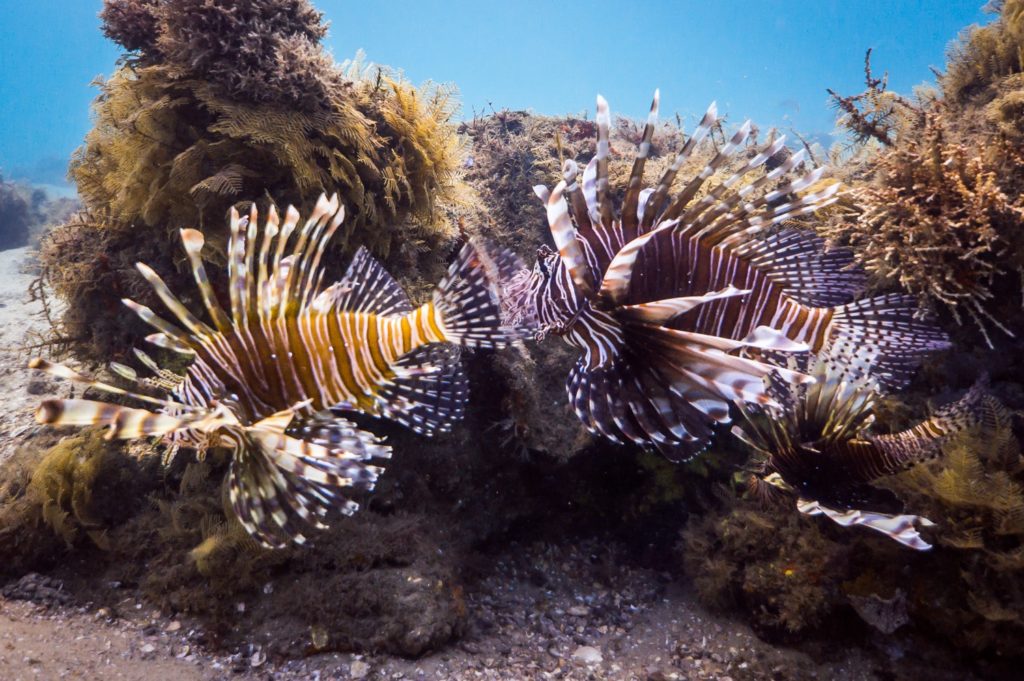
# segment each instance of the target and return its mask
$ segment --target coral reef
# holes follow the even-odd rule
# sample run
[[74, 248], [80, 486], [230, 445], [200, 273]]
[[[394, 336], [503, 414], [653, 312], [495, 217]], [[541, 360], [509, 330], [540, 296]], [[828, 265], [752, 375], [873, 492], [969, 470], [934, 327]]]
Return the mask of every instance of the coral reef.
[[[420, 267], [436, 277], [457, 233], [446, 206], [457, 198], [461, 148], [452, 123], [455, 102], [451, 88], [428, 84], [418, 89], [387, 67], [355, 65], [346, 70], [332, 62], [318, 42], [325, 30], [319, 15], [303, 0], [261, 0], [238, 7], [234, 2], [109, 0], [105, 5], [106, 32], [134, 52], [104, 83], [94, 108], [95, 124], [73, 159], [70, 170], [88, 215], [60, 227], [44, 251], [44, 268], [59, 279], [66, 262], [97, 262], [123, 258], [144, 261], [144, 254], [107, 250], [126, 236], [140, 249], [168, 250], [177, 228], [196, 227], [206, 232], [207, 240], [223, 250], [227, 235], [222, 227], [227, 209], [248, 197], [270, 197], [308, 210], [319, 193], [338, 191], [348, 213], [346, 230], [326, 260], [337, 268], [359, 244], [398, 264], [413, 278]], [[66, 319], [68, 334], [83, 338], [78, 349], [97, 357], [114, 347], [124, 350], [123, 339], [103, 335], [104, 323], [96, 330]], [[117, 314], [115, 292], [85, 297], [72, 288], [58, 285], [71, 307], [91, 309], [93, 320]], [[70, 234], [86, 225], [119, 235], [101, 239]], [[84, 252], [64, 249], [73, 243], [87, 246]]]

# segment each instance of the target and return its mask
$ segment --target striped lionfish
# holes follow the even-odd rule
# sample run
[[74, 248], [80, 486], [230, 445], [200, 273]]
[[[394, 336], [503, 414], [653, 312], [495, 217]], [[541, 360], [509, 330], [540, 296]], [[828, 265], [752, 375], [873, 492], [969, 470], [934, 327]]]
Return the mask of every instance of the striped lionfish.
[[809, 515], [824, 515], [842, 526], [861, 525], [876, 530], [909, 547], [923, 551], [932, 547], [920, 537], [916, 526], [933, 526], [927, 518], [901, 514], [902, 504], [892, 492], [872, 486], [871, 482], [900, 472], [940, 454], [942, 446], [956, 434], [981, 423], [986, 414], [1002, 412], [1002, 406], [986, 392], [984, 380], [978, 382], [960, 400], [937, 410], [929, 419], [902, 432], [878, 436], [869, 432], [880, 390], [872, 379], [849, 379], [836, 365], [816, 357], [809, 373], [818, 380], [812, 385], [802, 385], [772, 376], [769, 389], [778, 406], [764, 408], [741, 405], [745, 427], [734, 426], [732, 432], [755, 451], [754, 472], [750, 480], [752, 489], [766, 497], [778, 491], [795, 498], [799, 512]]
[[[850, 302], [863, 283], [863, 273], [849, 270], [853, 255], [840, 249], [824, 252], [822, 240], [807, 231], [776, 226], [834, 203], [839, 183], [800, 195], [824, 176], [824, 167], [788, 179], [805, 159], [803, 150], [778, 163], [785, 140], [782, 136], [753, 153], [745, 147], [752, 128], [748, 120], [683, 189], [671, 193], [677, 174], [719, 120], [714, 103], [653, 189], [641, 187], [656, 125], [659, 99], [656, 91], [621, 204], [616, 208], [609, 184], [609, 108], [603, 97], [597, 97], [597, 151], [579, 179], [575, 161], [565, 161], [562, 180], [553, 189], [534, 187], [546, 207], [548, 224], [558, 252], [542, 247], [533, 271], [520, 273], [511, 285], [509, 318], [536, 317], [543, 333], [556, 333], [582, 352], [566, 383], [570, 402], [586, 428], [615, 442], [627, 441], [656, 448], [674, 461], [690, 457], [708, 446], [714, 424], [729, 422], [729, 403], [771, 404], [763, 379], [776, 370], [786, 379], [804, 383], [814, 379], [780, 366], [780, 354], [836, 348], [840, 360], [859, 347], [858, 370], [871, 372], [888, 385], [903, 381], [922, 353], [948, 346], [943, 334], [913, 319], [915, 304], [910, 296], [890, 295]], [[741, 151], [746, 158], [731, 175], [718, 175]], [[699, 193], [712, 177], [718, 184], [698, 198]], [[771, 159], [775, 167], [768, 172], [758, 171]]]
[[[89, 378], [65, 367], [34, 358], [29, 366], [118, 395], [131, 397], [159, 408], [155, 411], [81, 399], [46, 400], [37, 411], [38, 421], [55, 425], [108, 425], [108, 438], [163, 436], [173, 447], [190, 446], [203, 455], [207, 447], [224, 446], [234, 450], [229, 472], [230, 504], [241, 523], [251, 535], [270, 548], [304, 540], [303, 526], [320, 527], [329, 508], [351, 515], [359, 506], [342, 492], [347, 487], [370, 490], [382, 470], [368, 461], [390, 458], [390, 447], [334, 412], [348, 410], [391, 419], [425, 436], [447, 431], [462, 414], [468, 389], [456, 345], [485, 348], [506, 346], [518, 333], [501, 323], [501, 278], [523, 266], [514, 255], [504, 251], [488, 252], [473, 240], [464, 246], [427, 303], [415, 309], [399, 285], [363, 247], [357, 252], [343, 279], [322, 289], [321, 256], [345, 217], [336, 195], [329, 200], [322, 195], [309, 219], [299, 228], [299, 213], [289, 206], [282, 222], [272, 206], [261, 230], [255, 205], [247, 218], [231, 209], [228, 260], [230, 315], [220, 306], [202, 263], [203, 234], [193, 229], [181, 229], [181, 238], [212, 326], [190, 313], [152, 269], [139, 262], [138, 269], [181, 326], [166, 321], [146, 307], [126, 298], [123, 302], [158, 332], [146, 338], [155, 345], [194, 358], [184, 377], [159, 368], [144, 353], [136, 352], [158, 375], [137, 382], [170, 392], [167, 398], [129, 391]], [[114, 371], [132, 380], [138, 377], [132, 368], [114, 364]]]

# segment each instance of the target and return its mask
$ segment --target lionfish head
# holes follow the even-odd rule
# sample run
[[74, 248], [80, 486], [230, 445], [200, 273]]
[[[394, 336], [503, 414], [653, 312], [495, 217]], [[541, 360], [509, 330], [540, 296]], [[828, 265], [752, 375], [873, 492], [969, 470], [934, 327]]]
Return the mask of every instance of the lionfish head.
[[537, 250], [535, 263], [532, 269], [524, 268], [510, 278], [504, 288], [503, 313], [503, 323], [520, 328], [527, 327], [536, 328], [538, 340], [551, 332], [559, 333], [578, 312], [578, 304], [572, 294], [571, 281], [557, 251], [546, 245], [541, 245]]

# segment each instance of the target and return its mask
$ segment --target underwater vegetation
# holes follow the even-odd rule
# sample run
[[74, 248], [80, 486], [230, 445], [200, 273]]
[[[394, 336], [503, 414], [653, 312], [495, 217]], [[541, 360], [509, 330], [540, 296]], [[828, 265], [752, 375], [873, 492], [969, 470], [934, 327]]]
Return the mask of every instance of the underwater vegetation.
[[[457, 231], [442, 206], [456, 197], [461, 150], [451, 119], [455, 106], [451, 89], [430, 85], [417, 89], [389, 69], [353, 63], [347, 70], [332, 62], [319, 43], [326, 30], [318, 13], [302, 0], [262, 0], [245, 3], [174, 0], [147, 2], [108, 0], [103, 13], [105, 32], [131, 50], [118, 70], [104, 82], [94, 108], [95, 125], [72, 161], [70, 172], [86, 212], [54, 232], [44, 250], [43, 263], [58, 294], [70, 303], [64, 333], [98, 358], [131, 349], [102, 323], [92, 327], [137, 280], [131, 270], [133, 260], [146, 260], [168, 273], [174, 264], [165, 254], [156, 263], [146, 250], [171, 253], [177, 228], [198, 227], [221, 255], [228, 237], [222, 226], [228, 209], [236, 204], [245, 212], [252, 197], [264, 202], [270, 195], [308, 211], [320, 194], [337, 190], [349, 213], [346, 231], [336, 239], [336, 249], [350, 254], [363, 244], [376, 255], [414, 266], [423, 258], [428, 277], [438, 274]], [[111, 272], [115, 285], [88, 296], [91, 281], [83, 272]], [[327, 254], [327, 262], [339, 260], [336, 253]]]
[[925, 307], [948, 310], [958, 323], [970, 319], [991, 347], [990, 327], [1011, 335], [1018, 332], [1006, 325], [1014, 307], [1006, 304], [1011, 296], [1020, 304], [1024, 269], [1021, 222], [1024, 218], [1024, 132], [1021, 128], [1024, 87], [1020, 58], [1024, 23], [1024, 2], [1011, 0], [991, 5], [1000, 15], [991, 24], [966, 30], [951, 49], [946, 73], [939, 76], [939, 91], [922, 89], [912, 98], [889, 92], [885, 79], [872, 77], [869, 61], [866, 67], [866, 92], [853, 96], [831, 95], [842, 114], [840, 124], [852, 132], [856, 144], [866, 145], [846, 167], [847, 177], [865, 180], [853, 183], [857, 209], [823, 225], [822, 233], [851, 247], [858, 262], [883, 281], [894, 282], [917, 297]]
[[[903, 295], [890, 295], [850, 302], [861, 283], [860, 273], [848, 271], [850, 256], [844, 251], [824, 252], [821, 240], [808, 230], [771, 228], [834, 203], [837, 183], [803, 194], [824, 175], [823, 167], [791, 176], [801, 167], [805, 151], [776, 158], [786, 142], [782, 136], [729, 164], [745, 147], [753, 126], [748, 120], [676, 194], [672, 188], [681, 167], [713, 128], [718, 115], [713, 104], [654, 188], [642, 189], [645, 165], [656, 127], [659, 97], [656, 93], [619, 209], [615, 209], [609, 188], [610, 114], [604, 98], [597, 98], [597, 150], [580, 179], [576, 162], [565, 161], [562, 180], [552, 191], [541, 185], [534, 189], [547, 208], [547, 220], [558, 252], [542, 249], [532, 273], [519, 276], [511, 296], [520, 302], [508, 314], [538, 321], [541, 335], [558, 334], [582, 353], [567, 381], [568, 397], [578, 417], [593, 434], [656, 448], [674, 461], [689, 458], [709, 446], [713, 425], [730, 422], [729, 403], [770, 404], [764, 380], [773, 371], [787, 380], [812, 381], [773, 358], [780, 353], [829, 351], [836, 362], [854, 365], [888, 385], [900, 385], [924, 353], [948, 347], [942, 332], [915, 319], [915, 303]], [[713, 187], [700, 194], [708, 179]]]
[[323, 528], [329, 511], [351, 514], [360, 507], [342, 489], [372, 490], [382, 469], [368, 461], [390, 458], [392, 449], [339, 414], [345, 411], [385, 417], [426, 436], [448, 431], [461, 417], [468, 391], [457, 347], [502, 348], [518, 338], [519, 331], [501, 324], [503, 280], [523, 266], [509, 251], [487, 252], [481, 243], [466, 244], [428, 302], [415, 310], [404, 292], [365, 248], [359, 250], [341, 281], [323, 287], [322, 256], [346, 217], [337, 197], [322, 196], [303, 226], [298, 211], [290, 206], [281, 220], [273, 206], [261, 227], [256, 206], [244, 219], [232, 208], [228, 254], [230, 315], [221, 307], [202, 262], [203, 235], [195, 229], [182, 229], [181, 238], [212, 327], [189, 310], [151, 268], [139, 262], [138, 269], [180, 326], [166, 321], [130, 298], [122, 302], [158, 332], [145, 339], [156, 346], [193, 359], [184, 376], [160, 368], [143, 352], [135, 354], [155, 375], [141, 380], [133, 368], [115, 363], [112, 370], [142, 388], [170, 392], [171, 399], [121, 389], [36, 358], [28, 366], [116, 395], [159, 406], [159, 412], [84, 399], [45, 400], [35, 418], [48, 425], [107, 425], [109, 440], [162, 436], [169, 446], [168, 461], [180, 446], [194, 448], [201, 461], [208, 448], [227, 447], [233, 451], [228, 487], [232, 510], [246, 531], [266, 547], [280, 547], [290, 541], [305, 542], [305, 527]]

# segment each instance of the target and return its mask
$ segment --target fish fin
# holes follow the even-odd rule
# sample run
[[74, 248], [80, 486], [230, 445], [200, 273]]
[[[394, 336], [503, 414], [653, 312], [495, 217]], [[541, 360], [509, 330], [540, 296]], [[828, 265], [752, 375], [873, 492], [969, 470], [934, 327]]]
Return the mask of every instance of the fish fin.
[[36, 412], [36, 422], [56, 426], [104, 426], [109, 428], [106, 439], [131, 439], [149, 436], [166, 435], [186, 428], [197, 419], [193, 416], [174, 416], [154, 412], [146, 409], [132, 408], [105, 402], [79, 399], [49, 399], [42, 402]]
[[661, 219], [671, 219], [681, 217], [686, 207], [692, 200], [708, 178], [712, 176], [744, 147], [752, 129], [752, 122], [747, 120], [718, 152], [686, 186], [675, 196], [662, 215]]
[[448, 344], [427, 344], [403, 356], [393, 368], [397, 374], [392, 381], [383, 385], [377, 394], [379, 414], [427, 437], [440, 433], [450, 432], [454, 424], [463, 418], [465, 404], [468, 394], [468, 381], [461, 366], [459, 348]]
[[232, 326], [231, 320], [220, 305], [214, 292], [202, 260], [201, 254], [205, 241], [203, 234], [199, 231], [194, 229], [180, 229], [180, 236], [191, 266], [194, 278], [200, 291], [205, 306], [218, 331], [225, 333], [231, 330]]
[[894, 515], [853, 509], [847, 510], [837, 510], [815, 501], [800, 498], [797, 502], [799, 512], [810, 516], [824, 515], [841, 526], [848, 527], [855, 525], [860, 525], [884, 534], [893, 540], [910, 548], [921, 551], [933, 548], [919, 534], [917, 526], [934, 526], [933, 522], [923, 517], [912, 515]]
[[278, 422], [258, 423], [245, 429], [246, 443], [236, 451], [229, 474], [229, 494], [232, 508], [245, 529], [264, 546], [278, 548], [290, 542], [304, 543], [307, 527], [324, 528], [327, 513], [334, 509], [349, 515], [358, 510], [358, 504], [347, 498], [343, 491], [348, 488], [371, 490], [382, 471], [380, 467], [365, 462], [372, 457], [388, 458], [391, 450], [371, 434], [355, 428], [348, 421], [340, 420], [332, 426], [328, 422], [300, 424], [293, 430], [299, 437], [284, 432]]
[[381, 316], [395, 316], [408, 314], [413, 311], [413, 307], [403, 289], [365, 247], [360, 247], [342, 279], [325, 290], [311, 304], [319, 309], [331, 309], [348, 312], [372, 313]]
[[645, 232], [662, 220], [663, 212], [674, 182], [682, 166], [701, 142], [708, 135], [718, 119], [716, 102], [712, 102], [699, 123], [693, 134], [688, 139], [670, 166], [665, 170], [646, 205], [639, 232]]
[[502, 324], [502, 307], [506, 284], [525, 267], [519, 258], [506, 248], [489, 247], [481, 239], [473, 239], [464, 245], [433, 293], [433, 305], [441, 317], [447, 341], [470, 347], [504, 347], [521, 338], [524, 331]]
[[906, 430], [890, 434], [871, 436], [870, 441], [878, 452], [875, 460], [862, 464], [878, 477], [892, 475], [940, 455], [942, 446], [958, 434], [975, 427], [991, 424], [993, 420], [1005, 419], [1006, 410], [998, 400], [987, 392], [987, 381], [983, 378], [970, 388], [963, 397], [936, 410], [930, 418]]
[[657, 123], [658, 118], [660, 95], [659, 89], [655, 91], [647, 119], [629, 177], [623, 202], [621, 218], [623, 225], [623, 230], [626, 240], [630, 240], [638, 235], [640, 195], [642, 190], [643, 175], [645, 166], [651, 150], [651, 144]]
[[583, 357], [578, 361], [570, 373], [566, 386], [570, 404], [578, 417], [590, 432], [616, 442], [630, 442], [643, 447], [653, 447], [672, 461], [685, 461], [699, 454], [711, 441], [713, 424], [728, 421], [728, 405], [701, 388], [681, 392], [670, 376], [666, 376], [656, 362], [650, 363], [648, 353], [635, 353], [624, 347], [622, 352], [601, 366], [588, 367]]
[[191, 333], [197, 336], [208, 336], [214, 334], [214, 330], [192, 314], [170, 290], [160, 276], [146, 264], [139, 262], [135, 266], [154, 290], [164, 304]]
[[564, 195], [567, 184], [563, 179], [550, 193], [546, 204], [547, 218], [550, 230], [561, 259], [569, 273], [575, 287], [585, 297], [590, 298], [595, 290], [595, 279], [587, 260], [583, 245], [571, 221]]
[[897, 389], [907, 383], [925, 353], [947, 349], [950, 345], [947, 335], [932, 324], [915, 319], [917, 304], [913, 298], [904, 294], [887, 294], [862, 300], [835, 308], [828, 331], [825, 355], [853, 381], [872, 375], [887, 390]]
[[752, 239], [736, 249], [737, 256], [749, 259], [750, 264], [764, 272], [769, 279], [778, 285], [792, 298], [802, 304], [815, 307], [829, 307], [849, 303], [863, 288], [866, 282], [866, 274], [861, 268], [853, 268], [853, 255], [850, 250], [843, 248], [826, 249], [824, 240], [809, 230], [800, 230], [788, 228], [769, 235], [762, 239]]
[[596, 113], [595, 120], [598, 131], [598, 142], [595, 156], [596, 162], [596, 198], [600, 220], [600, 224], [607, 228], [613, 222], [614, 214], [609, 189], [610, 135], [611, 116], [608, 104], [604, 97], [598, 94], [596, 102]]
[[721, 290], [712, 292], [699, 296], [687, 296], [661, 300], [635, 305], [622, 306], [618, 311], [634, 321], [656, 324], [664, 324], [702, 304], [715, 300], [749, 294], [750, 290], [738, 289], [730, 285]]

